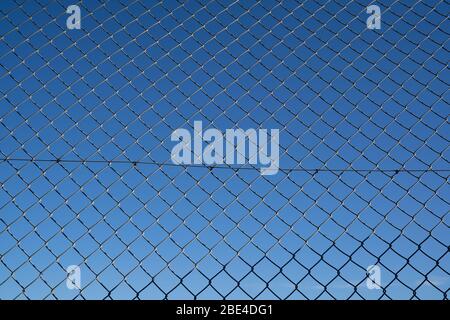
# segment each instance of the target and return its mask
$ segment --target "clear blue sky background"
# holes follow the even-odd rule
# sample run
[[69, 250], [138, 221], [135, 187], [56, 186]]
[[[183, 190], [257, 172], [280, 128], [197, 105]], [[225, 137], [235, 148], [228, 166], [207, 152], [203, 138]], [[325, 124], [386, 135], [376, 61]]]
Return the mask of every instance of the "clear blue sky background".
[[[146, 299], [207, 298], [310, 299], [447, 298], [450, 284], [449, 225], [450, 198], [449, 171], [404, 171], [409, 170], [449, 170], [449, 84], [448, 1], [377, 1], [382, 11], [382, 30], [366, 29], [366, 8], [372, 1], [321, 0], [293, 1], [106, 1], [82, 1], [82, 30], [66, 30], [66, 9], [73, 1], [18, 1], [0, 1], [0, 158], [38, 159], [140, 161], [154, 164], [5, 161], [0, 161], [0, 298], [63, 299]], [[171, 132], [180, 127], [192, 130], [194, 120], [202, 120], [206, 128], [280, 128], [280, 167], [311, 170], [282, 171], [273, 176], [261, 176], [259, 170], [188, 168], [158, 164], [170, 162]], [[65, 267], [79, 264], [82, 272], [82, 291], [66, 289]], [[383, 290], [368, 290], [365, 285], [367, 266], [380, 265]], [[355, 171], [351, 169], [401, 170], [395, 171]]]

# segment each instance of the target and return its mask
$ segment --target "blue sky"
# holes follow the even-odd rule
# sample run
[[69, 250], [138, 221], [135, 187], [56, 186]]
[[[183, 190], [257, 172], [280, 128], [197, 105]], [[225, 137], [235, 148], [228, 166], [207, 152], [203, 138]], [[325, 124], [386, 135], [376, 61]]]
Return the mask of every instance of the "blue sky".
[[[81, 30], [66, 30], [66, 9], [72, 1], [7, 1], [0, 2], [0, 157], [17, 159], [0, 162], [0, 298], [63, 299], [224, 299], [348, 299], [446, 299], [450, 283], [449, 229], [449, 141], [448, 4], [444, 1], [377, 1], [382, 13], [382, 30], [368, 30], [366, 24], [368, 1], [178, 1], [88, 1], [81, 3]], [[197, 119], [207, 128], [280, 129], [280, 167], [286, 169], [271, 177], [249, 167], [211, 168], [172, 166], [170, 134], [177, 128], [191, 129]], [[80, 264], [83, 290], [67, 290], [65, 267]], [[367, 266], [380, 265], [383, 290], [368, 290], [365, 285]]]

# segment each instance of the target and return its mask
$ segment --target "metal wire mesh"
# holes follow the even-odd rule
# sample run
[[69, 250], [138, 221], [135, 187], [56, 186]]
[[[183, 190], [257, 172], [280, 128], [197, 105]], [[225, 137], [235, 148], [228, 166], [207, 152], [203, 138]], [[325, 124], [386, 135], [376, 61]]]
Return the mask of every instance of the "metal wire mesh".
[[[447, 299], [450, 281], [449, 184], [448, 1], [377, 1], [382, 10], [382, 29], [373, 31], [366, 27], [368, 1], [325, 0], [287, 1], [91, 1], [0, 1], [0, 185], [0, 299]], [[276, 128], [280, 130], [280, 173], [268, 177], [248, 166], [211, 167], [174, 165], [170, 160], [171, 132], [177, 128], [192, 128], [193, 120], [201, 120], [208, 128]], [[81, 30], [66, 29], [66, 7], [72, 4], [81, 6]], [[70, 265], [81, 266], [81, 290], [68, 290], [66, 268]], [[367, 266], [378, 265], [381, 271], [381, 290], [366, 288]]]

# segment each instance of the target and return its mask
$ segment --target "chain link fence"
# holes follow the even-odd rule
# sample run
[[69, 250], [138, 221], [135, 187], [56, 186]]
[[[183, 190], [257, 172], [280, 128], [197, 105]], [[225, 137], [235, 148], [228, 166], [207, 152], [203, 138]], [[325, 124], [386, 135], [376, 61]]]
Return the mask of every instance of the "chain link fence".
[[[450, 198], [449, 177], [449, 144], [448, 1], [351, 1], [341, 0], [269, 1], [198, 0], [172, 1], [32, 1], [6, 0], [0, 3], [0, 299], [447, 299], [450, 284], [449, 225]], [[194, 121], [202, 121], [205, 128], [280, 129], [280, 172], [264, 176], [252, 165], [175, 165], [171, 160], [171, 133], [178, 128], [192, 130]], [[381, 8], [381, 29], [369, 29], [366, 24], [368, 6], [374, 4]], [[66, 8], [78, 4], [81, 15], [81, 29], [68, 29]], [[67, 272], [68, 266], [77, 266], [78, 283]]]

